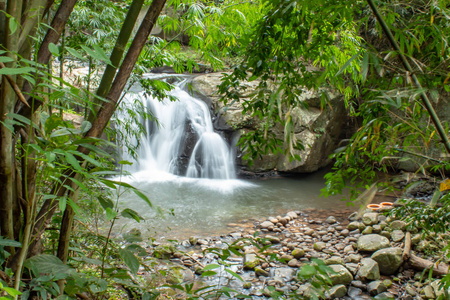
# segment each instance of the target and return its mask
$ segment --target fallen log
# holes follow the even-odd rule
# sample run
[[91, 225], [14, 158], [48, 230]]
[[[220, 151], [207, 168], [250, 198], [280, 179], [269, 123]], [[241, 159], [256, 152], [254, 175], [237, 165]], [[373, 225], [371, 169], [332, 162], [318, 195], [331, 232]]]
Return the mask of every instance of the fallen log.
[[450, 267], [447, 265], [443, 263], [433, 263], [432, 261], [421, 258], [413, 254], [410, 254], [409, 262], [414, 269], [421, 271], [426, 270], [431, 270], [432, 268], [432, 272], [434, 276], [444, 276], [448, 274], [450, 269]]

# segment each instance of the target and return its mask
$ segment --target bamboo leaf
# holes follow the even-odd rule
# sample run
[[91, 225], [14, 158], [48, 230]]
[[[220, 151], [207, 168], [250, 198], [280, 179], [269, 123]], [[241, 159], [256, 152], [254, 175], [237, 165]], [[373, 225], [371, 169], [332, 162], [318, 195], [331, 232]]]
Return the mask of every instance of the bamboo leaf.
[[121, 212], [121, 214], [123, 217], [136, 220], [139, 224], [141, 220], [144, 220], [137, 212], [131, 209], [127, 208]]
[[70, 153], [66, 152], [65, 155], [67, 162], [76, 170], [81, 172], [82, 170], [82, 169], [77, 159]]
[[13, 62], [15, 60], [11, 58], [12, 57], [4, 56], [0, 56], [0, 62], [3, 63]]
[[30, 74], [33, 70], [34, 72], [34, 68], [30, 67], [11, 68], [6, 67], [0, 69], [0, 75], [13, 75], [26, 74]]
[[65, 47], [66, 50], [72, 55], [77, 58], [81, 60], [84, 60], [84, 58], [79, 52], [74, 49], [69, 47]]
[[206, 271], [215, 269], [220, 268], [220, 265], [216, 264], [210, 264], [206, 266], [202, 269], [202, 271]]
[[239, 275], [233, 271], [229, 269], [225, 268], [224, 271], [228, 273], [234, 277], [240, 280], [240, 281], [244, 282], [243, 278]]
[[360, 54], [361, 53], [358, 53], [354, 55], [342, 66], [342, 68], [334, 75], [337, 76], [344, 72], [348, 66], [352, 63], [353, 60], [357, 58]]

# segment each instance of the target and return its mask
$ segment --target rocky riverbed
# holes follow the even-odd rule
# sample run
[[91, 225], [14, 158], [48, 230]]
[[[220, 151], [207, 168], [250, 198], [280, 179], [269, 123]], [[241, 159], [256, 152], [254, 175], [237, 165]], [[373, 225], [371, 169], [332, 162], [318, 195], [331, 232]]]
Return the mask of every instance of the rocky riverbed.
[[[255, 299], [269, 299], [282, 295], [283, 299], [312, 299], [314, 294], [327, 299], [434, 299], [450, 299], [447, 294], [439, 285], [438, 276], [429, 277], [429, 272], [423, 272], [423, 268], [410, 258], [412, 256], [419, 260], [434, 261], [438, 258], [427, 252], [431, 244], [440, 249], [448, 244], [448, 236], [442, 236], [441, 242], [435, 237], [433, 243], [413, 229], [408, 231], [406, 222], [388, 217], [382, 213], [367, 210], [358, 217], [355, 212], [349, 216], [347, 212], [336, 213], [330, 216], [312, 211], [291, 211], [282, 216], [273, 216], [263, 220], [238, 224], [230, 224], [235, 230], [219, 237], [204, 239], [193, 237], [179, 243], [165, 244], [156, 243], [147, 250], [153, 255], [147, 259], [154, 261], [157, 257], [159, 270], [164, 269], [166, 283], [178, 285], [174, 288], [157, 288], [160, 292], [170, 298], [181, 299], [195, 292], [178, 289], [185, 283], [194, 283], [193, 290], [208, 286], [212, 288], [199, 291], [197, 295], [204, 293], [213, 293], [226, 287], [235, 290], [222, 298], [244, 298], [242, 294]], [[325, 277], [326, 288], [315, 285]], [[140, 274], [149, 277], [149, 272]], [[443, 263], [449, 263], [446, 257]], [[439, 267], [448, 268], [447, 264]], [[410, 243], [412, 250], [408, 251]]]

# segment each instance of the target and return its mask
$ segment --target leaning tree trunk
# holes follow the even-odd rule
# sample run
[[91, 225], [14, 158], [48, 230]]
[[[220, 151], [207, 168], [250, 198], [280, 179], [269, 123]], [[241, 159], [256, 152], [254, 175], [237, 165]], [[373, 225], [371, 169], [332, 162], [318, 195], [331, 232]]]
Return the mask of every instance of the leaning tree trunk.
[[[109, 90], [110, 87], [116, 73], [117, 67], [122, 59], [125, 48], [127, 43], [130, 38], [133, 29], [136, 23], [137, 18], [141, 10], [144, 0], [134, 0], [126, 16], [125, 20], [118, 37], [114, 48], [110, 56], [110, 58], [112, 65], [107, 65], [105, 72], [103, 74], [101, 82], [97, 91], [97, 96], [104, 98]], [[72, 225], [74, 216], [74, 212], [71, 207], [67, 207], [64, 213], [61, 226], [58, 248], [58, 257], [64, 262], [66, 262], [68, 253]], [[95, 114], [92, 113], [88, 116], [93, 120], [95, 120]], [[97, 104], [102, 102], [95, 99], [94, 100]], [[62, 283], [60, 283], [60, 287], [62, 287]]]
[[125, 49], [134, 27], [138, 16], [140, 12], [144, 2], [144, 0], [134, 0], [131, 5], [124, 22], [120, 32], [113, 50], [110, 56], [111, 64], [108, 64], [103, 75], [96, 94], [101, 99], [96, 98], [94, 100], [93, 112], [90, 113], [89, 117], [89, 121], [93, 122], [98, 111], [97, 105], [98, 107], [102, 101], [100, 100], [106, 96], [110, 88], [116, 74], [116, 71], [122, 59]]
[[[110, 90], [106, 97], [107, 101], [103, 103], [96, 118], [92, 123], [92, 127], [85, 135], [86, 138], [99, 137], [108, 123], [114, 112], [118, 101], [140, 54], [146, 43], [156, 21], [165, 4], [166, 0], [154, 0], [151, 4], [137, 32], [117, 74]], [[34, 238], [30, 247], [30, 251], [37, 248], [40, 242], [42, 234], [49, 223], [58, 206], [57, 201], [46, 200], [43, 205], [38, 215], [36, 223], [34, 227]], [[65, 195], [66, 189], [62, 184], [53, 190], [57, 192], [56, 196], [61, 197]], [[67, 173], [61, 182], [67, 182], [77, 174], [73, 171]], [[76, 150], [84, 154], [89, 154], [90, 150], [84, 147], [80, 146]], [[66, 252], [61, 249], [61, 253]]]

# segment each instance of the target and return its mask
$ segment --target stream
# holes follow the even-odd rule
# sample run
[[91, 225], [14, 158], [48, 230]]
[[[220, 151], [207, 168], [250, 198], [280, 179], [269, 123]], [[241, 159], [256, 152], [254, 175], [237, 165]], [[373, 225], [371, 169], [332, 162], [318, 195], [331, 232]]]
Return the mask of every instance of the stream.
[[166, 212], [161, 216], [133, 193], [125, 193], [121, 198], [121, 204], [122, 208], [128, 207], [140, 213], [146, 220], [139, 223], [123, 218], [117, 223], [122, 232], [126, 232], [134, 228], [139, 229], [144, 238], [154, 237], [160, 239], [186, 239], [190, 236], [207, 237], [227, 233], [229, 229], [228, 224], [280, 215], [290, 210], [321, 209], [333, 211], [347, 208], [345, 202], [339, 201], [342, 196], [330, 197], [320, 197], [320, 189], [326, 186], [323, 176], [327, 171], [320, 171], [313, 174], [294, 177], [275, 177], [262, 180], [232, 180], [198, 179], [175, 176], [170, 174], [158, 174], [143, 172], [137, 173], [127, 180], [146, 194], [155, 206], [159, 206]]

